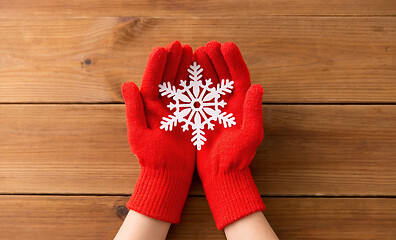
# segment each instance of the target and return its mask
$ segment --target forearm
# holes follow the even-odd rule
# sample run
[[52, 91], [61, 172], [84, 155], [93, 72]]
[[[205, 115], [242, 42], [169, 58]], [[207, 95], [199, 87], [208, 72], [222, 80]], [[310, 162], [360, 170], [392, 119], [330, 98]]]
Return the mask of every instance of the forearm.
[[134, 211], [130, 210], [128, 214], [118, 232], [114, 240], [161, 240], [165, 239], [169, 230], [171, 224], [170, 223], [154, 219]]
[[241, 239], [248, 240], [278, 240], [278, 238], [269, 224], [265, 217], [261, 211], [254, 213], [242, 218], [235, 222], [227, 226], [224, 230], [226, 236], [228, 240], [237, 240]]

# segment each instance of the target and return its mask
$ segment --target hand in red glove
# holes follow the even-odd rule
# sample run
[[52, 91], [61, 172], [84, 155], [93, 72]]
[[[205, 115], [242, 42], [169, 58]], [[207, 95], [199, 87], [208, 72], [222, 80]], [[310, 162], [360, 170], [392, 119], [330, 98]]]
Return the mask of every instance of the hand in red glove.
[[150, 55], [143, 77], [140, 93], [138, 87], [132, 82], [125, 83], [122, 87], [122, 92], [126, 106], [126, 111], [128, 138], [131, 150], [139, 159], [141, 167], [141, 172], [136, 183], [134, 191], [127, 205], [128, 208], [150, 217], [172, 223], [179, 222], [182, 209], [188, 194], [195, 166], [195, 148], [190, 141], [190, 135], [182, 132], [181, 128], [176, 128], [171, 131], [166, 132], [160, 129], [161, 118], [172, 113], [166, 106], [169, 102], [168, 98], [160, 96], [159, 87], [160, 82], [169, 82], [177, 85], [181, 79], [188, 80], [188, 74], [187, 70], [191, 64], [193, 55], [191, 47], [187, 45], [181, 46], [178, 41], [169, 44], [166, 48], [160, 47], [154, 49]]
[[247, 215], [265, 209], [264, 205], [250, 172], [249, 166], [255, 154], [256, 150], [263, 138], [263, 126], [261, 101], [264, 89], [259, 85], [251, 85], [248, 69], [237, 46], [230, 42], [222, 44], [215, 42], [210, 42], [204, 47], [198, 48], [195, 52], [195, 58], [203, 70], [204, 79], [211, 79], [215, 85], [224, 78], [234, 81], [234, 88], [232, 93], [221, 97], [228, 103], [222, 111], [235, 115], [236, 125], [231, 127], [216, 126], [213, 130], [206, 131], [206, 141], [201, 150], [197, 152], [197, 166], [199, 175], [202, 181], [205, 192], [217, 226], [221, 230], [226, 226]]

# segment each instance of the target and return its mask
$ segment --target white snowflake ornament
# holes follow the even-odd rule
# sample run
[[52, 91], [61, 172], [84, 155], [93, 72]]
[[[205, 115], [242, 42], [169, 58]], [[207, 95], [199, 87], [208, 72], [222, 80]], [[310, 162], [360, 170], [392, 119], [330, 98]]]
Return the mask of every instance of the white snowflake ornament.
[[191, 127], [193, 136], [191, 140], [199, 151], [206, 141], [204, 129], [206, 125], [209, 130], [214, 130], [214, 123], [211, 121], [217, 121], [226, 128], [236, 125], [235, 118], [232, 113], [221, 112], [220, 108], [224, 108], [227, 103], [223, 100], [219, 101], [221, 96], [232, 92], [234, 82], [227, 79], [222, 79], [220, 84], [219, 82], [216, 87], [211, 87], [212, 84], [211, 79], [206, 79], [204, 85], [202, 82], [202, 74], [203, 69], [194, 61], [188, 70], [191, 75], [188, 76], [191, 80], [187, 86], [187, 80], [181, 80], [179, 85], [182, 89], [177, 89], [168, 82], [166, 83], [159, 84], [159, 91], [162, 96], [167, 96], [176, 102], [170, 103], [167, 107], [171, 110], [175, 109], [175, 112], [167, 117], [162, 118], [160, 129], [172, 131], [173, 127], [176, 127], [178, 123], [184, 123], [182, 126], [183, 131], [189, 130], [190, 125]]

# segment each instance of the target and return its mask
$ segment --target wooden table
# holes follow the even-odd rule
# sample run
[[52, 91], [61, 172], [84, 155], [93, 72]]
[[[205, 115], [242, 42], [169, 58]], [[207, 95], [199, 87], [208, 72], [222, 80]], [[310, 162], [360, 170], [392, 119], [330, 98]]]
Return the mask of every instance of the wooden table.
[[[396, 239], [396, 2], [392, 0], [370, 0], [240, 1], [227, 0], [201, 1], [90, 0], [82, 1], [42, 0], [14, 0], [1, 3], [0, 11], [0, 240], [112, 239], [122, 222], [126, 203], [139, 173], [139, 162], [130, 152], [127, 142], [123, 103], [120, 88], [123, 82], [132, 81], [140, 84], [148, 53], [154, 47], [177, 39], [195, 48], [211, 40], [232, 41], [238, 44], [250, 70], [253, 83], [260, 83], [264, 88], [263, 109], [265, 136], [251, 167], [257, 185], [267, 207], [265, 215], [281, 239]], [[180, 224], [172, 226], [168, 239], [225, 239], [224, 234], [216, 229], [199, 180], [195, 176]]]

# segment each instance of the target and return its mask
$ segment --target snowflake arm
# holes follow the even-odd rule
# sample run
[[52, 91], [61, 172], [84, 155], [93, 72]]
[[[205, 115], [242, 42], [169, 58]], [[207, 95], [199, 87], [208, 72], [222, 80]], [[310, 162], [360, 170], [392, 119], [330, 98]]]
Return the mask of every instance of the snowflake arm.
[[161, 96], [168, 96], [166, 97], [170, 98], [174, 97], [177, 93], [176, 87], [171, 85], [171, 83], [169, 82], [165, 82], [161, 84], [159, 84], [159, 91], [161, 94]]
[[222, 79], [220, 84], [218, 82], [216, 92], [221, 95], [225, 95], [227, 93], [231, 93], [233, 88], [233, 83], [235, 82], [228, 80], [230, 79]]
[[175, 127], [177, 126], [178, 118], [176, 116], [170, 115], [169, 115], [167, 119], [167, 117], [163, 117], [162, 121], [160, 122], [161, 124], [160, 129], [164, 129], [166, 131], [172, 131], [174, 125]]
[[192, 81], [197, 81], [201, 79], [202, 77], [201, 73], [203, 70], [200, 66], [199, 64], [198, 66], [196, 62], [192, 62], [194, 63], [189, 67], [191, 68], [187, 70], [191, 75], [189, 76]]
[[204, 133], [205, 134], [203, 130], [199, 128], [198, 128], [194, 130], [192, 134], [193, 135], [193, 139], [192, 137], [191, 142], [193, 142], [193, 145], [197, 147], [197, 150], [201, 150], [202, 145], [204, 145], [204, 143], [207, 139], [204, 137]]
[[236, 125], [235, 118], [232, 113], [227, 114], [226, 112], [221, 112], [217, 117], [219, 123], [222, 124], [223, 124], [224, 128], [230, 127], [234, 125]]

